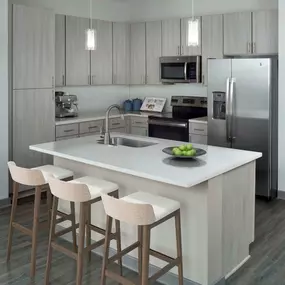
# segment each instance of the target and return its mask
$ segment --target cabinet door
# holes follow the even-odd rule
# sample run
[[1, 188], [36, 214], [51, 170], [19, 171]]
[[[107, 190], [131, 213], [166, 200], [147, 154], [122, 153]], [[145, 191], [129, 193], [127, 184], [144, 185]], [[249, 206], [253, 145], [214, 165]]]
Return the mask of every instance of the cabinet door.
[[112, 22], [103, 21], [99, 20], [93, 20], [93, 26], [97, 32], [97, 48], [95, 51], [91, 51], [91, 85], [112, 85]]
[[85, 50], [85, 32], [89, 27], [89, 19], [82, 18], [70, 16], [67, 16], [66, 19], [66, 85], [71, 86], [80, 86], [89, 85], [90, 81], [90, 51]]
[[148, 136], [148, 128], [134, 127], [133, 125], [131, 128], [131, 134], [135, 135], [144, 136]]
[[271, 10], [269, 11], [261, 11], [253, 12], [253, 54], [278, 54], [278, 10]]
[[195, 17], [195, 19], [199, 21], [199, 36], [198, 34], [199, 40], [199, 45], [197, 46], [188, 46], [188, 42], [189, 26], [189, 20], [192, 18], [185, 18], [181, 20], [181, 55], [201, 55], [202, 51], [202, 47], [201, 40], [202, 42], [201, 33], [201, 17]]
[[145, 23], [132, 23], [130, 28], [131, 34], [131, 48], [130, 71], [130, 80], [131, 84], [145, 84], [146, 74], [146, 28]]
[[202, 81], [204, 85], [207, 85], [208, 65], [208, 58], [215, 58], [219, 59], [223, 58], [223, 15], [214, 15], [212, 16], [203, 16], [202, 19]]
[[129, 81], [130, 75], [130, 25], [127, 23], [113, 23], [113, 83], [116, 84], [128, 85], [130, 80]]
[[58, 86], [65, 86], [65, 48], [66, 38], [65, 27], [66, 19], [65, 15], [56, 15], [55, 18], [55, 85]]
[[32, 7], [28, 7], [19, 5], [14, 5], [13, 8], [13, 89], [25, 89], [48, 88], [52, 88], [54, 84], [54, 52], [55, 16], [51, 10], [45, 9], [40, 9]]
[[52, 159], [48, 156], [28, 149], [30, 145], [43, 143], [53, 141], [55, 140], [55, 122], [54, 91], [50, 89], [45, 89], [39, 90], [36, 89], [32, 90], [18, 90], [13, 92], [13, 160], [22, 167], [34, 167], [52, 162]]
[[162, 22], [160, 21], [154, 21], [152, 22], [147, 22], [146, 25], [146, 83], [149, 84], [158, 84], [160, 83], [159, 72], [159, 58], [161, 57], [162, 39]]
[[180, 38], [180, 19], [173, 19], [171, 20], [166, 20], [162, 21], [162, 55], [165, 56], [175, 56], [180, 55], [180, 43], [181, 45]]
[[242, 55], [251, 54], [251, 45], [252, 37], [251, 26], [252, 28], [251, 19], [251, 12], [240, 12], [242, 13], [224, 14], [224, 55]]

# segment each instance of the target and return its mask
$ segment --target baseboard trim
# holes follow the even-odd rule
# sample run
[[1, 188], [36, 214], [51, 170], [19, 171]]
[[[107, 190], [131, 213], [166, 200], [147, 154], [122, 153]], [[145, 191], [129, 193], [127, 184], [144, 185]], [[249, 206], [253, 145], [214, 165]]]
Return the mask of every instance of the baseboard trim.
[[277, 199], [285, 200], [285, 191], [280, 191], [279, 189]]
[[242, 267], [251, 257], [249, 254], [243, 261], [239, 264], [230, 272], [225, 276], [225, 279], [227, 279]]
[[[178, 279], [177, 275], [170, 272], [169, 272], [159, 279], [158, 278], [158, 282], [164, 285], [179, 285]], [[123, 257], [123, 266], [135, 272], [138, 272], [138, 263], [137, 258], [133, 257], [129, 255], [127, 255]], [[201, 285], [201, 284], [188, 279], [184, 278], [184, 285]], [[150, 275], [152, 275], [156, 273], [160, 268], [153, 265], [150, 265]], [[93, 251], [94, 253], [100, 256], [104, 256], [103, 255], [102, 247], [101, 247], [94, 250]], [[71, 233], [69, 233], [61, 237], [70, 242], [72, 242], [72, 237]], [[211, 285], [225, 285], [225, 278], [223, 278], [217, 282]], [[117, 253], [115, 249], [111, 248], [110, 249], [110, 254], [111, 256], [116, 254]], [[57, 230], [61, 230], [65, 228], [57, 224], [56, 229]]]
[[1, 200], [0, 201], [0, 209], [5, 208], [11, 207], [11, 199], [10, 198], [6, 198]]

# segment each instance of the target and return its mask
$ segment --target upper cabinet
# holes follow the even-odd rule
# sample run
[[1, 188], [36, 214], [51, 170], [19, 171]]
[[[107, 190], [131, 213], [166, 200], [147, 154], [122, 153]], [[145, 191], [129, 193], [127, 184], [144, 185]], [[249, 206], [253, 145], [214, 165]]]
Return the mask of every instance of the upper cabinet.
[[127, 23], [113, 23], [113, 84], [120, 84], [124, 85], [129, 84], [130, 72], [130, 25]]
[[112, 84], [112, 22], [103, 21], [99, 20], [93, 20], [93, 27], [97, 32], [97, 49], [91, 52], [91, 85], [108, 85]]
[[147, 22], [146, 25], [146, 83], [149, 84], [158, 84], [160, 83], [159, 72], [159, 58], [161, 57], [162, 41], [162, 22], [160, 21], [154, 21], [152, 22]]
[[130, 74], [131, 84], [145, 84], [146, 82], [146, 56], [145, 58], [146, 52], [146, 27], [145, 23], [132, 23], [130, 28], [131, 30], [131, 49], [130, 66], [131, 70]]
[[209, 58], [215, 58], [219, 59], [223, 58], [223, 15], [214, 15], [212, 16], [203, 16], [202, 21], [202, 81], [204, 85], [207, 85], [207, 81], [208, 61]]
[[55, 86], [65, 86], [65, 50], [66, 46], [65, 45], [66, 41], [65, 26], [66, 16], [64, 15], [56, 15], [55, 18]]
[[255, 54], [278, 54], [278, 10], [270, 10], [268, 11], [261, 11], [253, 12], [253, 39], [252, 52]]
[[14, 5], [13, 8], [13, 89], [30, 89], [53, 88], [54, 84], [54, 67], [55, 25], [55, 14], [50, 10], [18, 5]]
[[252, 30], [251, 26], [252, 18], [252, 12], [243, 12], [241, 13], [225, 14], [224, 17], [224, 55], [244, 55], [251, 54], [251, 50]]
[[181, 55], [189, 55], [189, 56], [193, 55], [197, 56], [202, 54], [202, 45], [201, 40], [202, 42], [201, 33], [201, 22], [202, 18], [200, 17], [194, 17], [196, 18], [194, 19], [199, 21], [199, 29], [198, 34], [199, 44], [196, 46], [189, 46], [188, 44], [189, 32], [189, 20], [191, 20], [191, 18], [185, 18], [181, 20], [181, 47], [180, 51]]
[[166, 20], [162, 21], [162, 56], [175, 56], [180, 55], [181, 51], [180, 24], [180, 19], [172, 19], [170, 20]]
[[90, 51], [85, 50], [85, 32], [89, 27], [89, 19], [76, 17], [72, 16], [67, 16], [66, 19], [66, 85], [71, 86], [75, 86], [86, 85], [90, 84]]

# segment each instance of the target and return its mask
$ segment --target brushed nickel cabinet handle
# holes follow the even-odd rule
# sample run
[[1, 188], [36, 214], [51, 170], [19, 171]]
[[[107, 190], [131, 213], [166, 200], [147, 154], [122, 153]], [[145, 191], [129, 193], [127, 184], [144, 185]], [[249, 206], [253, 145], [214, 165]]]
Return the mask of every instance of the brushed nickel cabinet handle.
[[177, 53], [177, 55], [180, 55], [180, 46], [178, 46]]
[[253, 46], [253, 52], [255, 55], [256, 51], [256, 43], [254, 41]]
[[251, 43], [249, 42], [248, 41], [247, 46], [248, 53], [251, 53]]
[[69, 130], [64, 130], [64, 133], [67, 133], [75, 131], [75, 129], [67, 129]]
[[62, 85], [65, 86], [65, 75], [62, 75]]

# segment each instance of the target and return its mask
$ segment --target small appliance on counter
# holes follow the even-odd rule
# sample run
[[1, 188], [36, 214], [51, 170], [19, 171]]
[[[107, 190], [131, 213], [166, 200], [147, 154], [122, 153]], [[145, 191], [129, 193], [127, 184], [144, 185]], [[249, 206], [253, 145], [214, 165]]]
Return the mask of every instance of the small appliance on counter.
[[139, 112], [141, 108], [142, 104], [143, 103], [141, 99], [136, 98], [136, 99], [131, 100], [127, 100], [123, 103], [124, 111], [127, 112], [136, 111], [134, 112]]
[[136, 98], [137, 99], [133, 99], [133, 111], [137, 112], [140, 111], [141, 107], [143, 103], [144, 102], [140, 99]]
[[123, 107], [125, 112], [129, 112], [133, 111], [133, 102], [130, 100], [126, 100], [125, 102], [124, 100]]
[[75, 117], [78, 116], [78, 99], [76, 95], [70, 95], [60, 91], [56, 91], [58, 92], [55, 92], [55, 113], [57, 118]]

